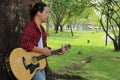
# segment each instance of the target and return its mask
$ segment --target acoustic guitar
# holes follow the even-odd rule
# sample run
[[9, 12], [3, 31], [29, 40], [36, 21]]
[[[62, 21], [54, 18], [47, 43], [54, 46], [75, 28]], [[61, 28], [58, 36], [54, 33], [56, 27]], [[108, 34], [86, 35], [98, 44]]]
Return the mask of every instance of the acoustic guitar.
[[[10, 62], [10, 66], [13, 73], [18, 80], [31, 80], [34, 75], [36, 71], [36, 70], [40, 69], [44, 69], [46, 66], [46, 59], [45, 59], [47, 56], [41, 54], [36, 52], [28, 52], [22, 48], [15, 48], [10, 54], [9, 60]], [[60, 51], [61, 53], [61, 48], [56, 50], [55, 50], [51, 52], [51, 55], [58, 54]], [[70, 49], [72, 47], [70, 46], [72, 45], [68, 44], [64, 46], [66, 50]]]

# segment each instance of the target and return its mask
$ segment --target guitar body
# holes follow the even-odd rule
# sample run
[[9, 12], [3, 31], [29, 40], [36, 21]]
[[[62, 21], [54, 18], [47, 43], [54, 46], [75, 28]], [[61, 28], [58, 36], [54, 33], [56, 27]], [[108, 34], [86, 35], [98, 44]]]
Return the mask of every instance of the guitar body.
[[31, 80], [34, 75], [36, 71], [36, 70], [40, 69], [44, 69], [46, 65], [46, 60], [44, 59], [39, 60], [41, 61], [37, 61], [36, 58], [33, 57], [38, 56], [42, 55], [42, 54], [35, 52], [28, 52], [25, 50], [21, 48], [15, 48], [11, 53], [9, 58], [10, 64], [11, 69], [13, 73], [18, 80]]
[[[46, 66], [46, 60], [47, 56], [41, 54], [36, 52], [28, 52], [22, 48], [16, 48], [10, 53], [9, 60], [5, 61], [7, 62], [9, 61], [10, 66], [11, 70], [15, 77], [19, 80], [31, 80], [34, 75], [38, 69], [44, 69]], [[62, 51], [61, 48], [53, 51], [51, 51], [51, 55], [53, 55], [57, 54]], [[67, 50], [71, 48], [71, 46], [72, 45], [68, 44], [64, 46], [65, 50]]]

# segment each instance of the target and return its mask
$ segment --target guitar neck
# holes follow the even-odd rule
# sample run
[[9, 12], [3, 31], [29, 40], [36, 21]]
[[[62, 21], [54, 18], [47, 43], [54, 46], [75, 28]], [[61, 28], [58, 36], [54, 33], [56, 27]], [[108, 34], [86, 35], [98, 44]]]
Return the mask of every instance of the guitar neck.
[[56, 50], [55, 50], [51, 52], [51, 55], [54, 55], [60, 53], [58, 52], [62, 52], [61, 48]]
[[[55, 50], [51, 52], [51, 55], [53, 55], [57, 54], [62, 51], [61, 48], [56, 50]], [[36, 57], [36, 58], [38, 61], [47, 57], [49, 56], [41, 55], [39, 56]]]

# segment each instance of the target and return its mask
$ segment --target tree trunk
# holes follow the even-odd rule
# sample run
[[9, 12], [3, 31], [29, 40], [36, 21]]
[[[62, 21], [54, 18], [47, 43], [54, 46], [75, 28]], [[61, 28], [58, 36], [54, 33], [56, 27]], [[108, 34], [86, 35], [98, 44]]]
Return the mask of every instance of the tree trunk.
[[55, 33], [58, 33], [59, 27], [59, 25], [57, 24], [55, 24]]
[[73, 29], [72, 31], [72, 26], [71, 25], [67, 25], [70, 27], [71, 35], [74, 36]]
[[120, 51], [120, 45], [117, 45], [119, 44], [115, 41], [113, 41], [114, 47], [115, 52], [116, 51]]
[[60, 25], [60, 31], [63, 32], [63, 27], [64, 26]]

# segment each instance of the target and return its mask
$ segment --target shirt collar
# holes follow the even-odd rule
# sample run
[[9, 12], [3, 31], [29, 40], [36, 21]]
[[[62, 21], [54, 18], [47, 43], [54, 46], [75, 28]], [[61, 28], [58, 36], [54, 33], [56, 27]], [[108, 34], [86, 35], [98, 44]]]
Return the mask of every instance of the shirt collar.
[[[39, 28], [34, 18], [32, 21], [36, 28], [39, 29]], [[40, 24], [42, 30], [43, 27], [42, 24], [41, 26]]]
[[32, 21], [36, 28], [39, 29], [36, 22], [35, 23], [35, 19], [32, 20]]

